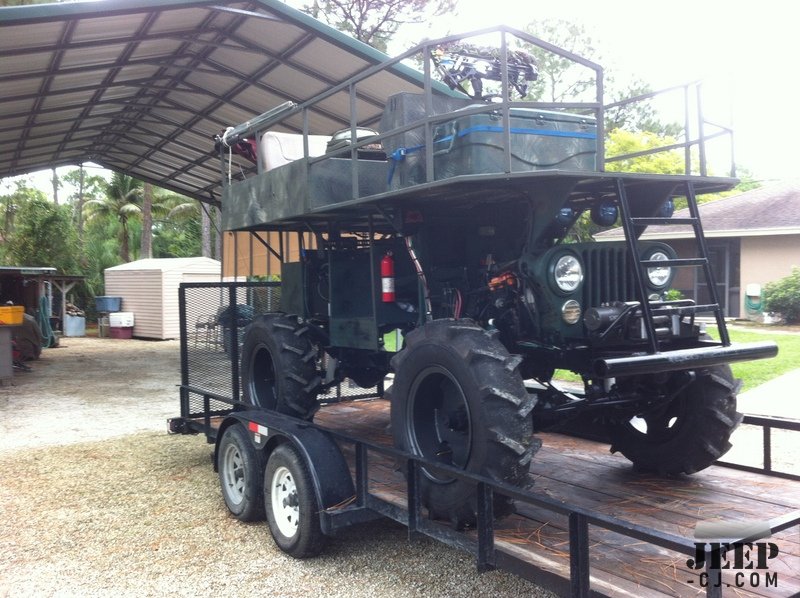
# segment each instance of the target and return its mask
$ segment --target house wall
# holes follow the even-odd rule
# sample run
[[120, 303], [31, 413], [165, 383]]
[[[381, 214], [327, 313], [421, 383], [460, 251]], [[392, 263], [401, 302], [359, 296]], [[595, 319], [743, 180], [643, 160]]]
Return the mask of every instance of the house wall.
[[745, 314], [744, 307], [746, 285], [755, 283], [762, 285], [790, 275], [793, 267], [800, 267], [800, 235], [778, 235], [774, 236], [741, 237], [741, 262], [742, 314]]
[[[793, 267], [800, 267], [800, 235], [775, 235], [771, 236], [740, 236], [740, 286], [739, 309], [740, 317], [746, 317], [746, 288], [748, 284], [756, 283], [762, 285], [779, 279], [789, 275]], [[672, 287], [683, 291], [686, 296], [692, 297], [695, 271], [690, 268], [681, 268], [677, 274]], [[680, 257], [693, 257], [696, 253], [694, 240], [675, 239], [666, 241], [677, 250]]]
[[[280, 261], [264, 245], [259, 238], [269, 244], [276, 252], [280, 251], [281, 244], [279, 233], [275, 232], [261, 232], [225, 231], [223, 238], [223, 277], [241, 277], [274, 275], [279, 276], [281, 271]], [[288, 262], [299, 261], [299, 250], [298, 233], [284, 233], [283, 250]], [[313, 247], [313, 236], [308, 233], [303, 233], [304, 247]]]

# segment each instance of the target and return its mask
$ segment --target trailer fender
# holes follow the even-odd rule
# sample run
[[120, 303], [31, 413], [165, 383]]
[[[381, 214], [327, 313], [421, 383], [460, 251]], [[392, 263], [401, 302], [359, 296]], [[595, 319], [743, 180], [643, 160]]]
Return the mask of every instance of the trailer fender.
[[[346, 461], [338, 445], [328, 433], [299, 420], [273, 412], [253, 411], [234, 412], [221, 424], [217, 438], [217, 444], [227, 426], [239, 423], [249, 432], [248, 436], [257, 450], [261, 451], [266, 464], [271, 452], [283, 442], [291, 442], [299, 451], [308, 466], [314, 485], [318, 503], [323, 511], [350, 500], [355, 496], [355, 487]], [[324, 533], [327, 526], [327, 518], [321, 513]], [[214, 463], [216, 468], [218, 447], [215, 447]]]

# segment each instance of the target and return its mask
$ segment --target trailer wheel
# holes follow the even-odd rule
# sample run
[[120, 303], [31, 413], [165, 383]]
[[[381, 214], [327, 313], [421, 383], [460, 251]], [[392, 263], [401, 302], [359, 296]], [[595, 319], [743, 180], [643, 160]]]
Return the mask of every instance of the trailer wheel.
[[612, 442], [611, 451], [621, 453], [633, 463], [637, 470], [654, 472], [664, 475], [691, 474], [706, 468], [732, 448], [729, 439], [734, 430], [742, 420], [742, 415], [736, 411], [736, 384], [729, 366], [723, 365], [696, 372], [698, 376], [667, 405], [642, 414], [629, 421], [614, 423], [609, 427], [609, 434]]
[[228, 509], [239, 521], [255, 521], [264, 519], [263, 488], [263, 469], [262, 458], [250, 441], [244, 428], [236, 423], [225, 430], [219, 444], [218, 457], [218, 473], [223, 496]]
[[305, 558], [317, 555], [324, 548], [325, 538], [321, 531], [319, 517], [319, 507], [312, 479], [307, 466], [294, 447], [287, 442], [277, 447], [270, 456], [266, 468], [264, 492], [267, 520], [271, 534], [279, 548], [295, 558]]
[[[512, 357], [495, 336], [468, 320], [437, 320], [415, 330], [406, 336], [406, 348], [393, 358], [392, 365], [396, 373], [391, 393], [391, 423], [395, 445], [402, 450], [514, 485], [525, 484], [532, 457], [541, 443], [534, 438], [531, 412], [537, 400], [526, 391], [517, 368], [519, 360]], [[432, 518], [450, 520], [457, 529], [474, 524], [476, 517], [477, 503], [475, 487], [439, 471], [423, 467], [420, 478], [421, 499]], [[496, 495], [494, 505], [497, 518], [513, 512], [513, 505], [509, 499]]]
[[255, 320], [248, 326], [242, 348], [241, 373], [243, 400], [258, 407], [283, 413], [311, 421], [318, 407], [316, 399], [320, 381], [316, 369], [317, 350], [308, 338], [308, 328], [301, 325], [294, 319], [282, 314], [271, 314]]

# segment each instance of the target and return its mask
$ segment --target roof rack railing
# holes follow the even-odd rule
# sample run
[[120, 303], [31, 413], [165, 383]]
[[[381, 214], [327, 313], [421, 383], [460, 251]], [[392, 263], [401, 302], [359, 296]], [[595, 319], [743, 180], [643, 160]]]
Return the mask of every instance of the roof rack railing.
[[[605, 164], [677, 150], [683, 150], [684, 158], [684, 174], [689, 175], [697, 173], [701, 176], [709, 176], [708, 155], [708, 143], [716, 138], [728, 138], [730, 163], [727, 175], [736, 177], [733, 129], [729, 127], [706, 120], [703, 109], [702, 81], [692, 81], [607, 104], [603, 107], [605, 112], [643, 102], [675, 92], [683, 92], [683, 140], [679, 142], [660, 146], [641, 151], [605, 157]], [[693, 151], [697, 147], [697, 161], [694, 160]]]

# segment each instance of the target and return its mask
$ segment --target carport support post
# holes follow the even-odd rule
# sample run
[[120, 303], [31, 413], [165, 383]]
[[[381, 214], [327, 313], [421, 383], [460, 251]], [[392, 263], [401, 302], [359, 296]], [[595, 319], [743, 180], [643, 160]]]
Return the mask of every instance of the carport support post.
[[[75, 282], [70, 282], [60, 283], [57, 281], [53, 281], [53, 284], [58, 288], [61, 293], [62, 297], [61, 306], [61, 318], [62, 326], [64, 326], [65, 319], [66, 315], [66, 294], [75, 286]], [[49, 317], [53, 314], [45, 314], [45, 317]], [[52, 311], [52, 305], [51, 308]]]

